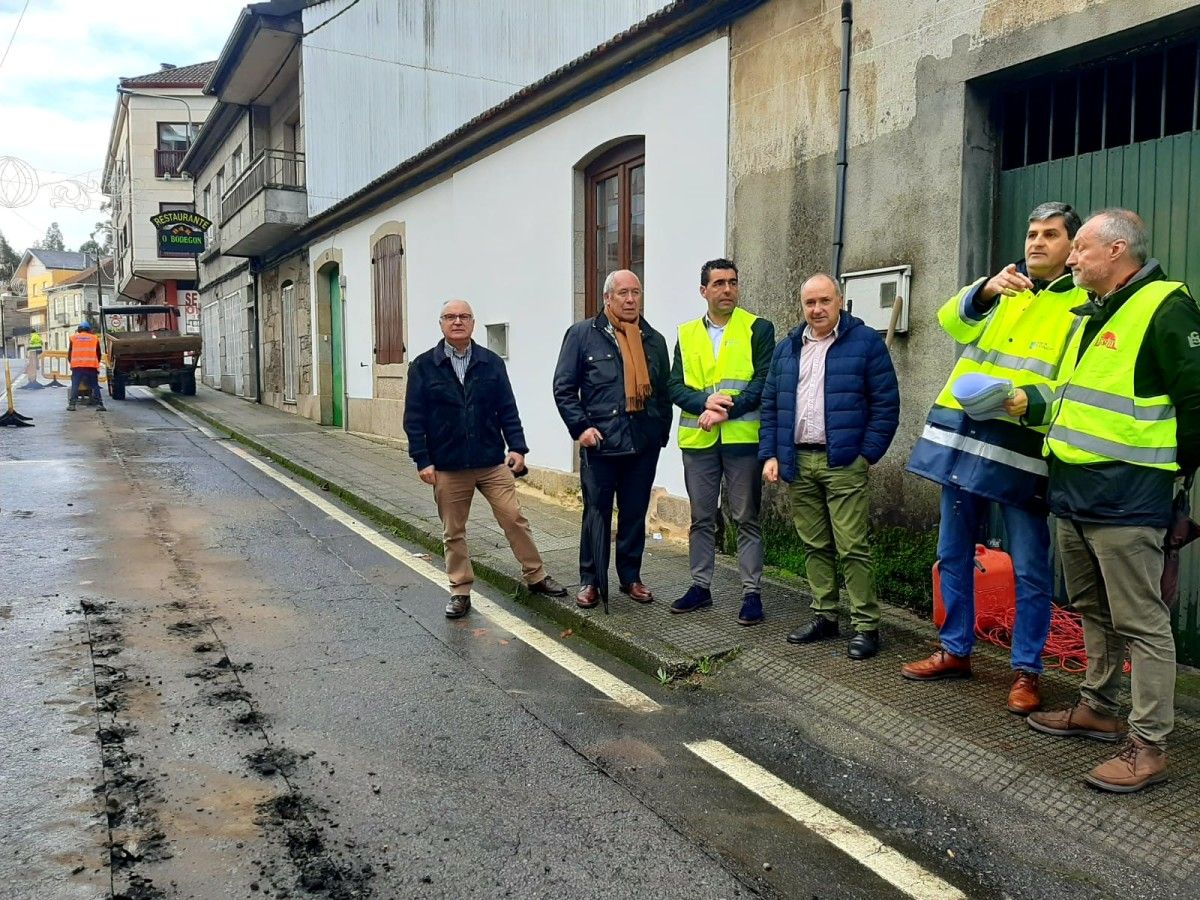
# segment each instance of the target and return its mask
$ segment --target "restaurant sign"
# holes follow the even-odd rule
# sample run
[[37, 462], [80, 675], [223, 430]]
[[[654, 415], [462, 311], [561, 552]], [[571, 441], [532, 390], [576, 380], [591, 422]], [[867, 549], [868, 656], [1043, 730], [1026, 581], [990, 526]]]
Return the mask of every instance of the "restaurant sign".
[[205, 234], [212, 224], [210, 220], [194, 212], [179, 210], [165, 212], [152, 216], [150, 220], [157, 230], [159, 252], [177, 254], [199, 254], [205, 251]]

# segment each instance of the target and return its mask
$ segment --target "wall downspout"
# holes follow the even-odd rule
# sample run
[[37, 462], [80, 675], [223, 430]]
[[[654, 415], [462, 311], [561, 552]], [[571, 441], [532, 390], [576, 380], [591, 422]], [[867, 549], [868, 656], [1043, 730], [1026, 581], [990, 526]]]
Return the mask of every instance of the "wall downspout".
[[851, 0], [845, 0], [841, 4], [842, 33], [841, 80], [839, 92], [839, 113], [835, 210], [831, 273], [835, 280], [840, 279], [841, 273], [844, 239], [845, 211], [848, 161], [847, 157], [848, 129], [848, 113], [850, 86], [850, 65], [853, 13]]
[[252, 332], [255, 345], [253, 359], [255, 394], [255, 402], [262, 404], [262, 384], [261, 380], [262, 350], [259, 299], [261, 276], [252, 266], [249, 271], [251, 283], [250, 288], [253, 298], [252, 314], [253, 318], [253, 327]]

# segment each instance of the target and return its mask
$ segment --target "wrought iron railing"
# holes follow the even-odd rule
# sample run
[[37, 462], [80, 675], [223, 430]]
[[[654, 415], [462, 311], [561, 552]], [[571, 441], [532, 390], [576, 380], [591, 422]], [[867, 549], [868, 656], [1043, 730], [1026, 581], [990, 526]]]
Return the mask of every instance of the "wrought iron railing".
[[304, 154], [291, 151], [268, 149], [259, 154], [224, 194], [221, 200], [221, 223], [226, 222], [239, 210], [260, 192], [269, 188], [303, 191], [306, 187]]

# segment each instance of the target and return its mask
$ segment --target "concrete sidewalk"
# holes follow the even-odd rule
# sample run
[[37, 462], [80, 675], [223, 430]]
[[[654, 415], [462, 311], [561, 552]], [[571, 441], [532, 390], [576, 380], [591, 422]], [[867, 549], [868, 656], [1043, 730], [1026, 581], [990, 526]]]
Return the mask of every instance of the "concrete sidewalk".
[[[664, 541], [648, 540], [642, 576], [660, 599], [645, 607], [615, 593], [611, 615], [576, 608], [572, 599], [553, 600], [518, 591], [520, 571], [484, 500], [477, 498], [467, 532], [478, 577], [514, 591], [519, 601], [648, 672], [688, 673], [702, 657], [726, 658], [728, 669], [751, 678], [761, 694], [802, 721], [830, 720], [883, 746], [896, 756], [919, 760], [932, 778], [956, 778], [956, 786], [1018, 806], [1032, 823], [1049, 821], [1171, 880], [1190, 878], [1200, 866], [1200, 719], [1193, 701], [1181, 702], [1170, 747], [1171, 780], [1135, 796], [1104, 795], [1084, 785], [1079, 776], [1113, 752], [1107, 744], [1057, 739], [1035, 733], [1002, 707], [1011, 677], [1006, 652], [986, 645], [977, 648], [972, 681], [913, 684], [900, 679], [900, 664], [927, 654], [937, 645], [933, 625], [899, 608], [884, 606], [883, 651], [877, 659], [859, 664], [846, 658], [845, 639], [801, 648], [785, 643], [785, 634], [810, 618], [807, 595], [797, 585], [769, 578], [764, 593], [767, 622], [749, 629], [736, 624], [741, 585], [730, 560], [718, 561], [713, 608], [684, 616], [668, 615], [668, 605], [691, 584], [685, 548]], [[397, 444], [350, 434], [201, 387], [196, 397], [159, 396], [323, 487], [406, 538], [440, 553], [441, 527], [430, 488], [420, 482], [409, 456]], [[521, 500], [550, 573], [569, 587], [576, 585], [580, 513], [533, 491], [523, 490]], [[1048, 707], [1073, 702], [1079, 679], [1059, 672], [1044, 675], [1044, 694]], [[888, 585], [879, 586], [886, 601]]]

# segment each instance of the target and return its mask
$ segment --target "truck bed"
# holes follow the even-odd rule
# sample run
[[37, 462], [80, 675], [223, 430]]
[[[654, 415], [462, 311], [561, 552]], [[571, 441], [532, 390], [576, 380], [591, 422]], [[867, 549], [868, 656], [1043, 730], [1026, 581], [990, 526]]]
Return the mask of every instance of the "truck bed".
[[158, 332], [110, 332], [106, 334], [108, 352], [112, 361], [131, 360], [141, 357], [160, 357], [166, 354], [199, 353], [202, 346], [201, 336], [191, 334], [183, 335], [170, 331]]

